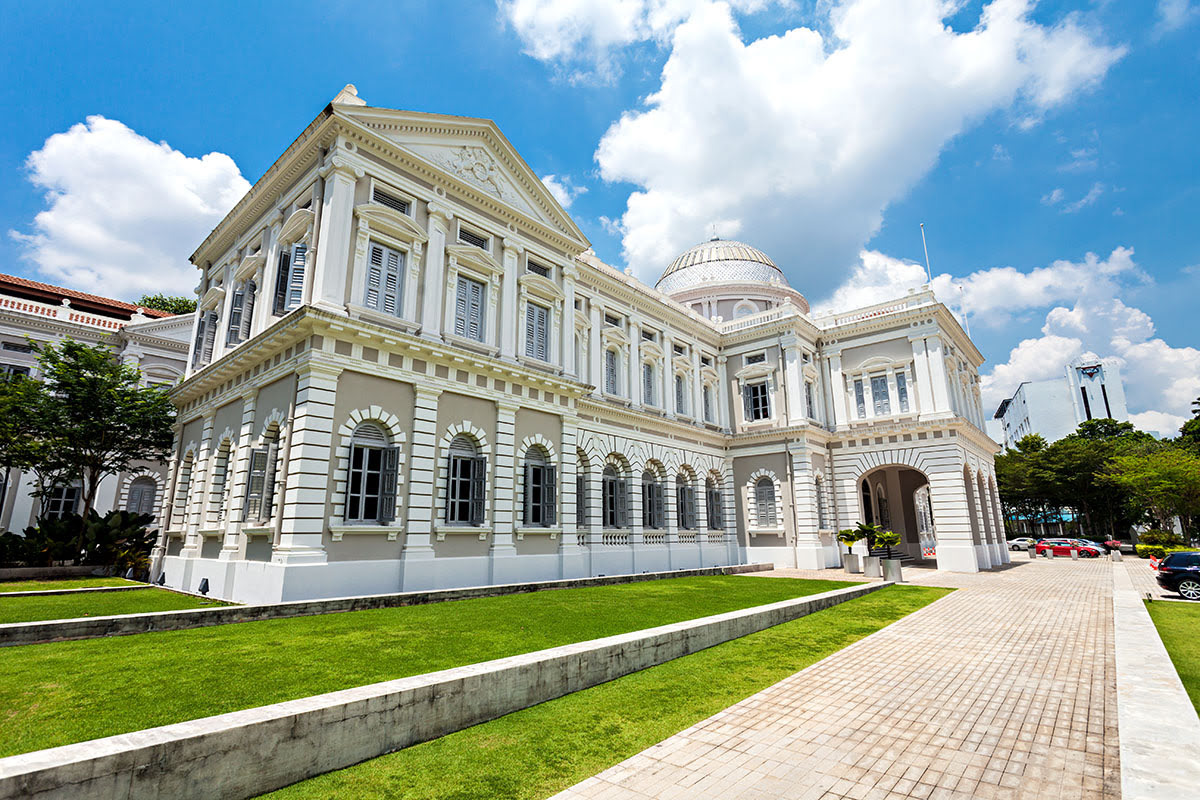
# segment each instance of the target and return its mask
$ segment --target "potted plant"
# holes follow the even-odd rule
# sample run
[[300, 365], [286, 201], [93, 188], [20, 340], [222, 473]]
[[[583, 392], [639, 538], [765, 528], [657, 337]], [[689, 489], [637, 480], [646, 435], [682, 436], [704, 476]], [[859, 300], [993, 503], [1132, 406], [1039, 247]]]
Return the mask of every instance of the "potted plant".
[[902, 582], [901, 560], [893, 557], [892, 548], [899, 545], [901, 541], [901, 535], [893, 531], [883, 530], [876, 534], [875, 541], [886, 548], [886, 557], [883, 562], [883, 576], [885, 580], [898, 582]]
[[882, 567], [880, 558], [870, 554], [875, 545], [878, 536], [881, 530], [878, 526], [865, 523], [859, 523], [856, 532], [860, 539], [865, 539], [867, 544], [867, 555], [863, 557], [863, 572], [868, 577], [882, 577]]
[[843, 565], [845, 572], [853, 574], [862, 572], [857, 555], [853, 553], [851, 549], [856, 542], [860, 540], [861, 536], [856, 529], [845, 529], [838, 532], [836, 539], [847, 547], [847, 551], [843, 557]]

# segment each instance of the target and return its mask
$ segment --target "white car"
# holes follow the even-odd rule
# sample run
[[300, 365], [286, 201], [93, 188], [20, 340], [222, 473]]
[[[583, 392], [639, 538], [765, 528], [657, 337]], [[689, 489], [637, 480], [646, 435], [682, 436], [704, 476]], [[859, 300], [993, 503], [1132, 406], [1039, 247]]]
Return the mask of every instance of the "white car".
[[1036, 545], [1038, 540], [1028, 537], [1021, 537], [1019, 538], [1013, 539], [1008, 542], [1010, 550], [1015, 551], [1025, 550]]

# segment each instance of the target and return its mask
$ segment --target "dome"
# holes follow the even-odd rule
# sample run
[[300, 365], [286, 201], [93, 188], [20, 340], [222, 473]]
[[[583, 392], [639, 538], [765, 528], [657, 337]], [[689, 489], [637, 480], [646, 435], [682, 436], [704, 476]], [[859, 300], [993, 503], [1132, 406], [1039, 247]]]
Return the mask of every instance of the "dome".
[[750, 283], [775, 283], [788, 286], [785, 276], [773, 261], [763, 252], [742, 242], [714, 238], [691, 248], [676, 258], [664, 272], [658, 281], [655, 288], [667, 294], [674, 294], [705, 284]]

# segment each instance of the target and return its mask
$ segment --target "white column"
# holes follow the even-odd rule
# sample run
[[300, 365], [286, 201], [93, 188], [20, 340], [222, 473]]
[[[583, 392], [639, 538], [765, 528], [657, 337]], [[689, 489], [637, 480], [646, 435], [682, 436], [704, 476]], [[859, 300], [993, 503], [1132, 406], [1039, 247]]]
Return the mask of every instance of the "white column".
[[703, 393], [703, 382], [701, 374], [701, 358], [698, 346], [693, 346], [691, 351], [692, 371], [692, 389], [691, 416], [699, 422], [704, 422]]
[[362, 176], [362, 169], [352, 169], [336, 156], [330, 165], [321, 171], [325, 184], [318, 240], [319, 245], [315, 258], [313, 278], [313, 305], [345, 314], [347, 276], [350, 256], [350, 237], [353, 219], [354, 196], [356, 179]]
[[441, 390], [418, 382], [415, 388], [413, 431], [412, 435], [404, 542], [401, 567], [403, 592], [432, 588], [436, 581], [431, 568], [434, 555], [432, 544], [434, 509], [437, 494], [436, 487], [437, 406]]
[[517, 286], [520, 255], [524, 252], [524, 248], [506, 237], [503, 241], [503, 262], [504, 270], [501, 283], [501, 296], [499, 314], [499, 342], [502, 359], [515, 362], [518, 332], [525, 321], [518, 315]]
[[603, 369], [603, 348], [601, 342], [602, 308], [594, 299], [590, 303], [590, 320], [591, 328], [589, 332], [589, 353], [591, 365], [590, 380], [594, 385], [593, 394], [597, 396], [601, 395], [603, 391], [604, 376]]
[[674, 366], [673, 362], [674, 356], [673, 339], [665, 328], [661, 336], [664, 355], [663, 360], [661, 379], [661, 405], [669, 418], [676, 417], [674, 386]]
[[242, 418], [236, 442], [236, 447], [231, 453], [231, 457], [228, 480], [232, 481], [229, 496], [229, 510], [226, 518], [224, 539], [219, 558], [223, 560], [243, 559], [245, 554], [244, 543], [240, 535], [249, 471], [251, 452], [253, 448], [253, 433], [257, 396], [257, 389], [252, 389], [242, 396]]
[[189, 492], [185, 518], [186, 528], [185, 542], [180, 555], [191, 557], [200, 557], [202, 539], [198, 532], [204, 525], [206, 508], [209, 497], [208, 477], [211, 473], [213, 427], [215, 419], [215, 410], [203, 417], [201, 440], [195, 457], [189, 482]]
[[279, 224], [271, 224], [267, 230], [264, 243], [261, 251], [265, 257], [263, 266], [259, 269], [256, 277], [257, 291], [250, 335], [255, 335], [272, 324], [273, 314], [274, 292], [277, 276], [279, 253], [278, 244]]
[[640, 373], [641, 368], [640, 347], [641, 336], [640, 323], [631, 317], [629, 325], [630, 342], [628, 372], [629, 397], [634, 407], [644, 403], [642, 383]]
[[915, 381], [915, 386], [910, 386], [910, 408], [923, 415], [933, 411], [932, 387], [928, 361], [923, 338], [915, 338], [910, 340], [913, 357], [913, 369]]
[[443, 314], [443, 286], [445, 282], [445, 247], [452, 216], [448, 210], [438, 204], [429, 203], [429, 234], [428, 251], [424, 260], [423, 289], [423, 298], [421, 320], [421, 336], [428, 339], [441, 340]]
[[847, 391], [846, 382], [843, 376], [840, 352], [828, 356], [831, 381], [830, 392], [833, 400], [834, 416], [834, 427], [848, 424], [850, 417], [847, 406]]
[[788, 412], [787, 424], [800, 424], [806, 419], [804, 405], [804, 395], [802, 381], [802, 353], [799, 344], [795, 338], [784, 339], [783, 347], [786, 402]]
[[824, 554], [820, 539], [815, 480], [810, 455], [805, 448], [791, 453], [793, 479], [792, 494], [796, 532], [795, 556], [797, 567], [801, 569], [823, 569], [825, 565]]
[[493, 471], [493, 496], [491, 500], [493, 531], [490, 553], [490, 571], [493, 583], [505, 583], [519, 581], [521, 577], [516, 563], [515, 532], [517, 517], [515, 506], [516, 489], [515, 484], [520, 454], [516, 452], [515, 433], [515, 419], [517, 404], [506, 401], [497, 402], [497, 421]]
[[559, 490], [561, 499], [559, 522], [562, 532], [558, 547], [561, 578], [575, 577], [585, 574], [584, 556], [586, 549], [581, 547], [577, 519], [577, 503], [582, 499], [577, 497], [578, 460], [576, 443], [577, 431], [575, 418], [564, 414], [561, 418], [561, 451], [559, 455]]
[[926, 338], [924, 342], [929, 370], [932, 401], [931, 413], [943, 414], [952, 412], [949, 395], [949, 383], [946, 373], [944, 360], [943, 347], [940, 337], [935, 335]]
[[718, 395], [715, 399], [718, 405], [716, 417], [718, 424], [726, 430], [730, 430], [732, 426], [730, 422], [731, 406], [730, 390], [727, 366], [727, 356], [720, 354], [717, 358], [717, 369], [719, 377]]
[[279, 545], [275, 548], [273, 559], [276, 563], [323, 563], [328, 559], [323, 543], [328, 485], [328, 472], [332, 449], [333, 412], [340, 368], [310, 363], [301, 368], [297, 376], [295, 410], [289, 425], [286, 458]]
[[930, 501], [933, 513], [936, 538], [938, 569], [942, 571], [977, 572], [980, 568], [978, 556], [974, 546], [968, 496], [961, 468], [951, 469], [947, 471], [930, 473]]
[[566, 377], [577, 377], [576, 353], [575, 340], [576, 335], [575, 322], [575, 282], [578, 270], [572, 265], [568, 265], [562, 269], [564, 298], [561, 342], [562, 363]]

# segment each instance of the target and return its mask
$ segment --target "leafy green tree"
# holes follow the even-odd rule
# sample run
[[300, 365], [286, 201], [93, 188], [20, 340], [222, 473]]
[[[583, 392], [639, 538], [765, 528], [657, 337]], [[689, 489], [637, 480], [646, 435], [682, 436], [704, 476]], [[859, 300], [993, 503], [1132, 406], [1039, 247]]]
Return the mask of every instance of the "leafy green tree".
[[12, 469], [26, 469], [33, 466], [37, 443], [34, 437], [42, 394], [40, 384], [26, 376], [13, 375], [0, 379], [0, 467], [3, 471], [0, 488], [6, 490]]
[[160, 293], [156, 294], [145, 294], [134, 304], [143, 308], [163, 311], [172, 314], [187, 314], [195, 311], [197, 304], [196, 299], [183, 296], [171, 296]]
[[1107, 475], [1111, 483], [1126, 490], [1145, 504], [1164, 530], [1170, 530], [1172, 518], [1179, 517], [1186, 533], [1194, 531], [1193, 522], [1200, 514], [1200, 456], [1181, 447], [1173, 446], [1142, 453], [1119, 455], [1114, 458]]
[[[82, 482], [83, 507], [80, 515], [83, 520], [89, 520], [100, 481], [107, 475], [126, 470], [136, 460], [165, 460], [172, 442], [173, 407], [166, 392], [156, 387], [140, 385], [140, 372], [121, 361], [103, 345], [90, 346], [67, 339], [57, 346], [50, 344], [39, 346], [43, 394], [39, 409], [39, 456], [50, 463], [65, 465], [66, 472]], [[78, 553], [84, 549], [86, 525], [80, 524]]]

